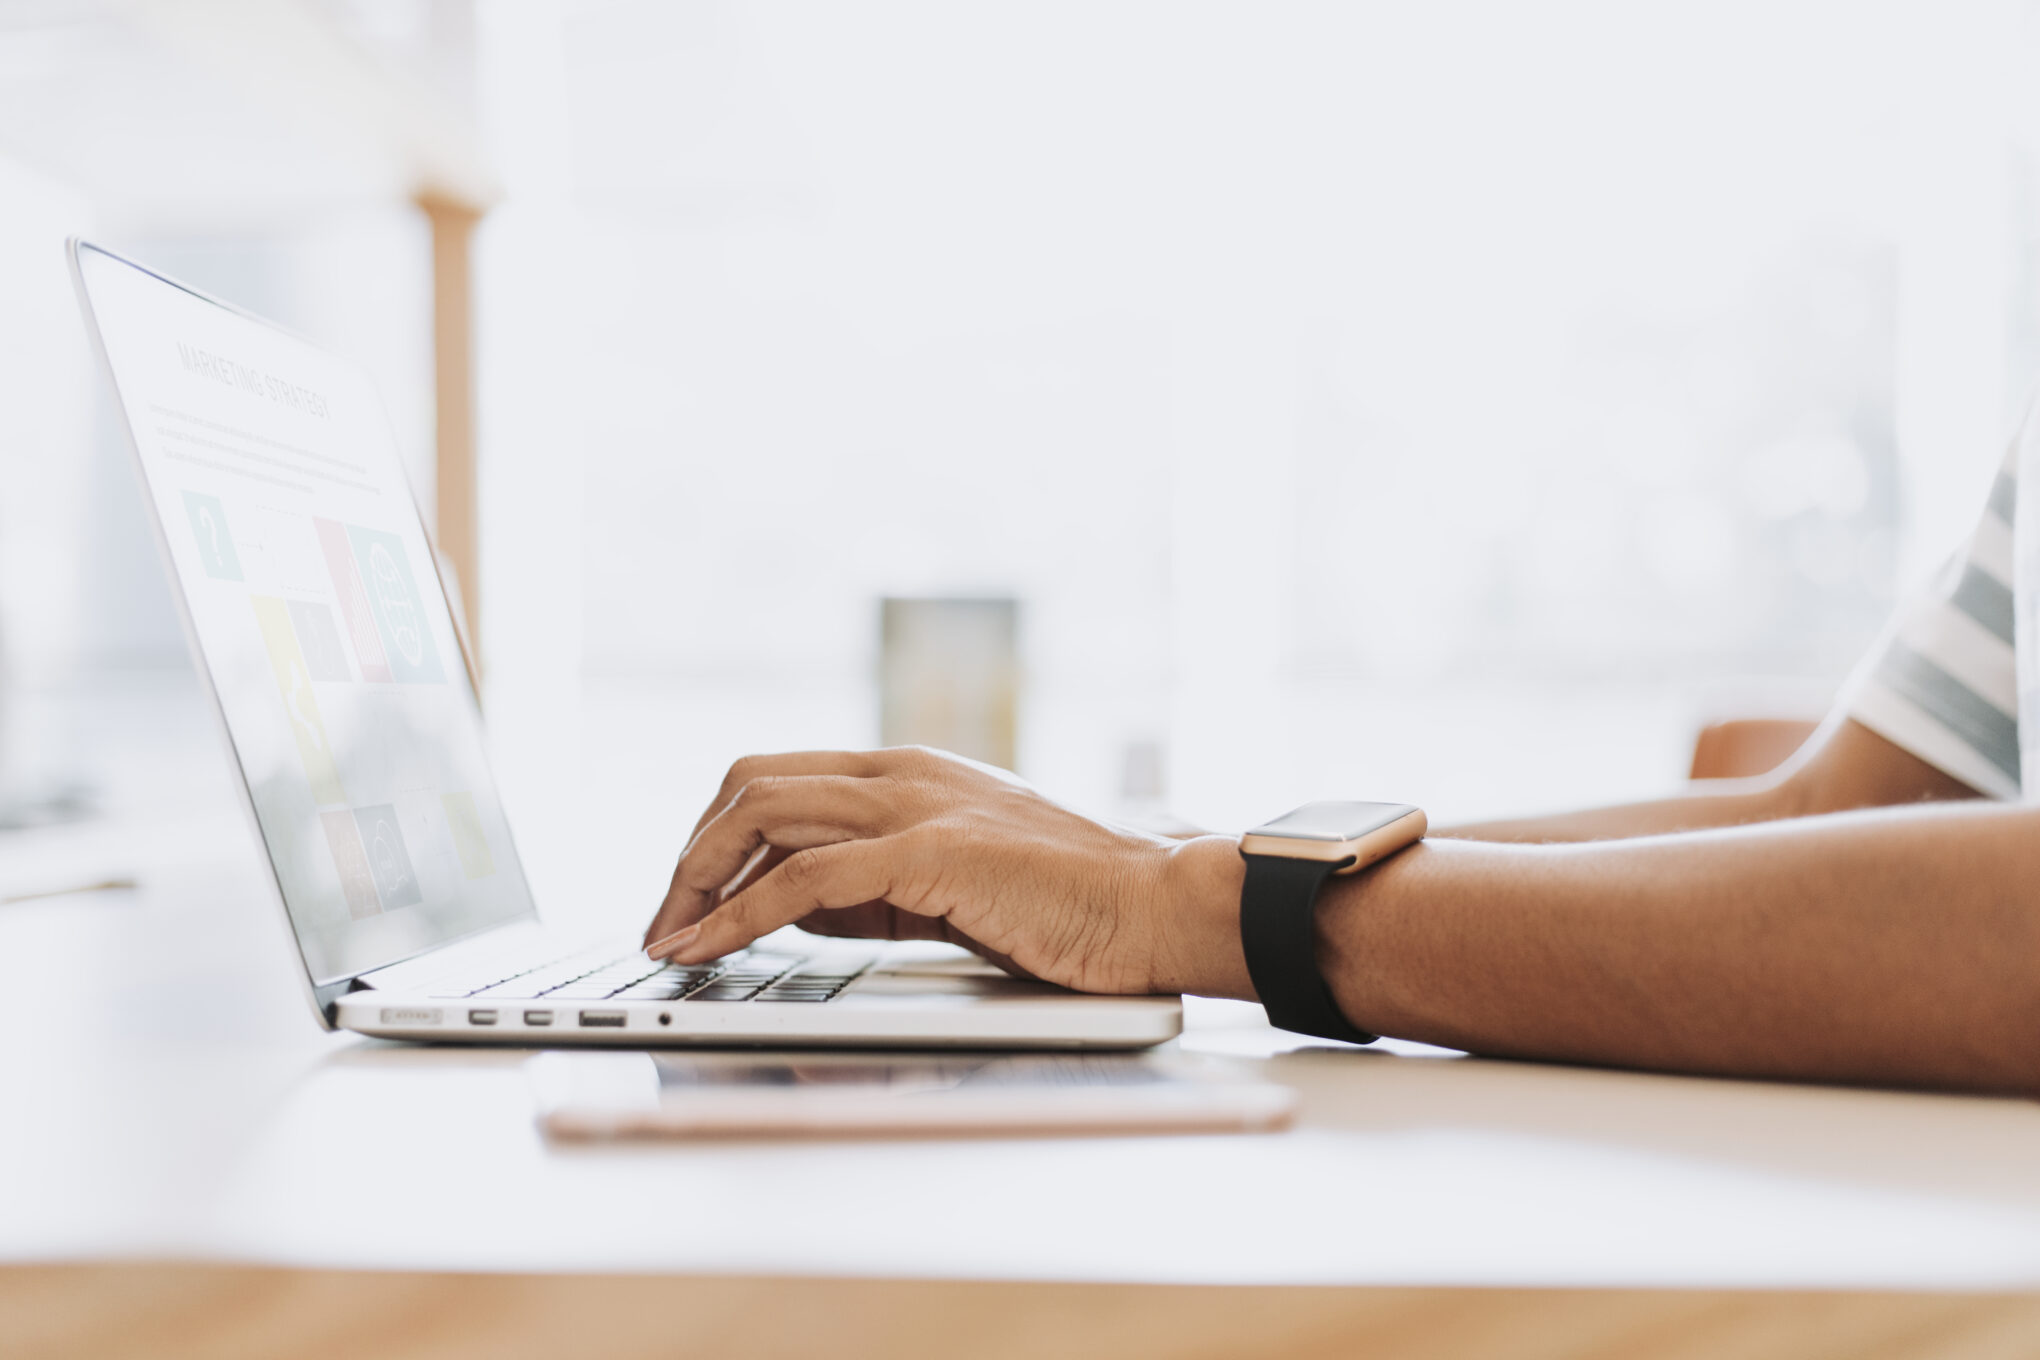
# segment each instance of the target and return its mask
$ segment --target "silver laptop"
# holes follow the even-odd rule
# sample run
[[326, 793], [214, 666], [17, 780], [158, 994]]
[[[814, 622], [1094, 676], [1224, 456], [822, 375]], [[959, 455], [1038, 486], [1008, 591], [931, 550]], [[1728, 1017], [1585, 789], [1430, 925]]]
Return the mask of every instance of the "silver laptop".
[[208, 680], [321, 1024], [405, 1040], [633, 1045], [702, 1044], [1131, 1048], [1160, 1043], [1181, 1028], [1175, 998], [1083, 996], [1019, 980], [939, 946], [844, 944], [784, 931], [718, 963], [683, 968], [651, 962], [630, 942], [568, 939], [541, 922], [487, 764], [482, 721], [464, 649], [380, 400], [363, 371], [290, 333], [85, 241], [71, 241], [71, 264], [88, 324], [120, 404], [199, 671]]

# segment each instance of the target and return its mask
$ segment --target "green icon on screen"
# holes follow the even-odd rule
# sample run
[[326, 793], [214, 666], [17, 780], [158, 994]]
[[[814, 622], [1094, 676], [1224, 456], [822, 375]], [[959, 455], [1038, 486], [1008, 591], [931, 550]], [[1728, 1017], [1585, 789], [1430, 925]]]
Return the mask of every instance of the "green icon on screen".
[[228, 530], [223, 506], [218, 498], [186, 490], [183, 495], [202, 562], [206, 573], [215, 579], [239, 582], [244, 578], [232, 538]]

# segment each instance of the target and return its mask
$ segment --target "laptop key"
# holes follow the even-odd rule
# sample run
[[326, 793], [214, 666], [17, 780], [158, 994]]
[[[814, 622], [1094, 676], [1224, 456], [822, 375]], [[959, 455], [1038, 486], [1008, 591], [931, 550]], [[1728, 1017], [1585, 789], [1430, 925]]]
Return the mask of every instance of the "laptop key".
[[565, 981], [543, 981], [535, 983], [524, 983], [512, 981], [473, 994], [474, 999], [533, 999], [546, 995], [560, 986], [566, 985]]
[[635, 998], [662, 1000], [680, 999], [705, 984], [698, 982], [671, 982], [653, 981], [628, 989], [621, 994]]
[[[740, 955], [732, 960], [685, 966], [652, 962], [635, 953], [619, 958], [586, 955], [554, 961], [464, 991], [449, 992], [445, 999], [529, 1000], [584, 1001], [626, 996], [630, 999], [664, 1001], [681, 999], [746, 1000], [805, 961], [789, 955]], [[702, 988], [719, 988], [715, 996], [703, 996]]]

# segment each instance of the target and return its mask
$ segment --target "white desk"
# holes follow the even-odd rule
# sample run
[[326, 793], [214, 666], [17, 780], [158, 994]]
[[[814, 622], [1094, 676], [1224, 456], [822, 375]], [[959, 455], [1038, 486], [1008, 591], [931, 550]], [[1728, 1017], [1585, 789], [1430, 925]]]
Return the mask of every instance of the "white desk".
[[131, 841], [142, 888], [0, 906], [0, 1262], [29, 1263], [169, 1260], [337, 1269], [1100, 1283], [1728, 1289], [2027, 1291], [2040, 1285], [2040, 1106], [2031, 1102], [1698, 1080], [1482, 1061], [1408, 1045], [1375, 1052], [1295, 1045], [1238, 1003], [1192, 1002], [1183, 1046], [1236, 1059], [1304, 1092], [1299, 1128], [1272, 1136], [549, 1147], [534, 1132], [517, 1051], [408, 1048], [316, 1031], [235, 826], [211, 821]]

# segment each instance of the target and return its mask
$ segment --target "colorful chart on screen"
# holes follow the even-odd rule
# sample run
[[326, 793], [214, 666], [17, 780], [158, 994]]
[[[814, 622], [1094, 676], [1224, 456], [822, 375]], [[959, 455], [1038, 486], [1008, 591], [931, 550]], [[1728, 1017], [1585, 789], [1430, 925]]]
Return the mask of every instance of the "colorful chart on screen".
[[316, 981], [348, 976], [534, 911], [485, 760], [478, 710], [437, 572], [380, 403], [363, 373], [307, 343], [86, 247], [80, 266], [181, 590], [307, 964]]

